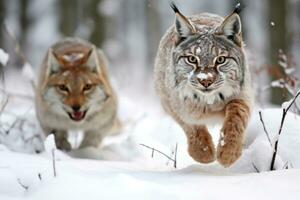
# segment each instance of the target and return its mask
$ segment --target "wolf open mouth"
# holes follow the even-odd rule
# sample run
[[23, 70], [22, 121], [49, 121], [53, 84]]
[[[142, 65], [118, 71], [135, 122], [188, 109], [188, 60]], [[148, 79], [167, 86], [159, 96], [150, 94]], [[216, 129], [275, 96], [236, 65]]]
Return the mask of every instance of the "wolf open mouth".
[[85, 115], [86, 115], [86, 111], [75, 111], [71, 113], [68, 113], [70, 118], [75, 121], [82, 121], [80, 120], [84, 119]]

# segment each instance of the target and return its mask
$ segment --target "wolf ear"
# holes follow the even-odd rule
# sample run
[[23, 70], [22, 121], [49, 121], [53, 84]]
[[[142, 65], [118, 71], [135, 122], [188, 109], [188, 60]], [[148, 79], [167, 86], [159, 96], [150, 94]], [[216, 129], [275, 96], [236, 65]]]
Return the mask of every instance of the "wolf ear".
[[100, 73], [101, 71], [100, 65], [99, 62], [98, 52], [96, 47], [94, 45], [88, 53], [88, 58], [86, 62], [86, 66], [93, 72]]
[[180, 40], [184, 39], [190, 35], [194, 34], [196, 31], [196, 30], [193, 24], [181, 13], [173, 1], [170, 5], [173, 10], [175, 13], [176, 18], [175, 21], [175, 28]]
[[225, 35], [228, 39], [232, 41], [236, 44], [240, 46], [242, 45], [242, 28], [241, 21], [239, 15], [235, 12], [233, 13], [227, 17], [225, 19], [221, 25], [218, 31], [218, 35], [219, 34]]
[[49, 75], [56, 73], [59, 71], [60, 65], [56, 55], [55, 54], [53, 50], [53, 49], [50, 48], [48, 52], [47, 59], [47, 69], [48, 69], [46, 74]]

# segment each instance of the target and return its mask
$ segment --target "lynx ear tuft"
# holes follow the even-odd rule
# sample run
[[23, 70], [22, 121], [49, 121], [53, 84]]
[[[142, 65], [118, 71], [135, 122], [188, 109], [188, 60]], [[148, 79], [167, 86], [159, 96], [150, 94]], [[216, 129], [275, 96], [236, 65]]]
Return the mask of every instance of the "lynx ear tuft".
[[87, 67], [92, 71], [98, 73], [102, 72], [101, 71], [99, 62], [99, 58], [97, 52], [98, 52], [96, 47], [94, 45], [88, 53], [88, 58], [86, 62]]
[[241, 29], [242, 31], [241, 25], [241, 21], [239, 15], [235, 12], [232, 13], [232, 14], [225, 18], [218, 31], [218, 35], [219, 34], [225, 35], [228, 39], [232, 41], [238, 45], [241, 46], [242, 42]]
[[196, 31], [196, 30], [192, 23], [181, 13], [173, 1], [170, 5], [173, 10], [175, 13], [176, 17], [175, 21], [175, 25], [176, 31], [180, 39], [184, 39], [190, 35], [194, 34]]
[[245, 5], [241, 5], [241, 3], [237, 3], [235, 7], [233, 12], [237, 14], [240, 14], [241, 12], [245, 7]]
[[59, 71], [60, 65], [56, 55], [53, 50], [53, 49], [50, 48], [48, 52], [47, 59], [47, 69], [48, 69], [46, 74], [49, 75], [57, 73]]

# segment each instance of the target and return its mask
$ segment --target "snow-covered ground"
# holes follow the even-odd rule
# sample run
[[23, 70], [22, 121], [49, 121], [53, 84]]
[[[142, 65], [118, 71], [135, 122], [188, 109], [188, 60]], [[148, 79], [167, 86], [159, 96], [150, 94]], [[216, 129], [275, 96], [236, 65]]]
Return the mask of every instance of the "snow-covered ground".
[[[299, 185], [300, 181], [300, 117], [292, 113], [288, 113], [279, 142], [279, 151], [276, 163], [276, 171], [269, 172], [272, 153], [272, 148], [267, 138], [259, 119], [258, 110], [254, 111], [245, 142], [245, 147], [242, 157], [231, 168], [224, 168], [217, 163], [205, 165], [194, 162], [188, 155], [185, 135], [179, 126], [168, 116], [159, 109], [159, 104], [142, 102], [121, 93], [119, 98], [120, 104], [119, 115], [124, 124], [124, 128], [122, 134], [108, 138], [104, 142], [102, 146], [97, 149], [91, 148], [80, 150], [76, 149], [68, 153], [55, 150], [55, 162], [57, 177], [53, 173], [53, 164], [51, 151], [44, 151], [44, 140], [35, 117], [33, 102], [30, 91], [30, 84], [13, 83], [14, 76], [7, 76], [7, 90], [21, 92], [21, 96], [11, 95], [6, 108], [0, 117], [0, 200], [11, 200], [30, 199], [34, 200], [67, 199], [165, 199], [256, 199], [300, 199]], [[282, 113], [280, 108], [262, 109], [263, 118], [273, 144], [277, 135]], [[151, 149], [145, 148], [141, 144], [153, 147], [173, 157], [176, 144], [178, 144], [177, 157], [177, 168], [173, 168], [173, 162], [155, 151], [153, 158]], [[210, 127], [216, 142], [218, 138], [220, 126]], [[81, 133], [72, 133], [70, 139], [75, 147]], [[1, 103], [5, 99], [2, 92]], [[289, 169], [284, 169], [287, 165]]]

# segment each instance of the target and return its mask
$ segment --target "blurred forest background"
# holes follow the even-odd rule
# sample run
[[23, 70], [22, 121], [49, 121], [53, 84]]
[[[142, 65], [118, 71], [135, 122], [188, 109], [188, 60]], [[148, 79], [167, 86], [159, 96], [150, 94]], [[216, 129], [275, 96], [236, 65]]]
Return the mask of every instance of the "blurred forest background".
[[[126, 90], [136, 95], [141, 92], [152, 94], [153, 90], [153, 64], [159, 42], [167, 28], [174, 23], [174, 14], [169, 5], [170, 1], [164, 0], [0, 0], [0, 24], [5, 23], [7, 28], [15, 35], [26, 57], [36, 71], [42, 60], [49, 46], [58, 40], [66, 36], [76, 36], [90, 41], [105, 50], [110, 62], [110, 70], [117, 86], [122, 90]], [[246, 6], [241, 14], [243, 26], [243, 34], [248, 53], [254, 81], [257, 91], [258, 101], [267, 104], [272, 103], [279, 104], [295, 91], [298, 86], [297, 78], [300, 74], [300, 0], [243, 0], [239, 1], [231, 0], [179, 0], [175, 1], [182, 12], [186, 15], [190, 15], [203, 12], [209, 12], [224, 16], [230, 13], [238, 2]], [[14, 50], [15, 46], [11, 37], [2, 28], [0, 35], [0, 47], [10, 54], [10, 59], [5, 71], [8, 75], [10, 70], [21, 69], [23, 65], [19, 55]], [[284, 68], [294, 69], [288, 71]]]

